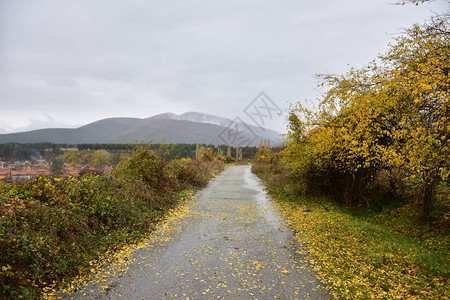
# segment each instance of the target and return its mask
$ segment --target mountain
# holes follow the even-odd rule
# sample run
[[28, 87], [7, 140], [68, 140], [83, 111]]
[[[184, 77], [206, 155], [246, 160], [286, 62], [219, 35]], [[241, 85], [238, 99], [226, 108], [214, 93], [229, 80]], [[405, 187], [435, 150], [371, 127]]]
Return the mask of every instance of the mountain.
[[197, 112], [187, 112], [180, 115], [177, 115], [173, 113], [166, 113], [157, 115], [148, 119], [164, 119], [181, 120], [190, 121], [198, 123], [205, 123], [218, 125], [226, 127], [233, 121], [230, 119], [211, 115]]
[[59, 128], [42, 129], [25, 132], [5, 134], [0, 134], [0, 143], [34, 143], [45, 142], [71, 144], [94, 143], [133, 143], [137, 142], [170, 143], [199, 143], [219, 145], [223, 144], [235, 146], [258, 146], [260, 140], [265, 139], [270, 140], [272, 145], [279, 144], [281, 140], [280, 133], [241, 122], [235, 122], [229, 119], [196, 112], [188, 112], [180, 115], [170, 113], [160, 114], [146, 119], [132, 118], [110, 118], [97, 121], [75, 129]]

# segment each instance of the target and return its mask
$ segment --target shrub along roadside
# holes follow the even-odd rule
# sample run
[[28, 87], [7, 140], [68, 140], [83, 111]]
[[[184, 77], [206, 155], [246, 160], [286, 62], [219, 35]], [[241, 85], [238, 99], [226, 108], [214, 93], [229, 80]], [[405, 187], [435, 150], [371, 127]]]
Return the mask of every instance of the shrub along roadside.
[[255, 163], [252, 170], [263, 179], [265, 184], [287, 218], [290, 225], [316, 265], [319, 272], [335, 290], [339, 297], [345, 299], [440, 299], [448, 297], [450, 293], [448, 286], [450, 267], [448, 252], [449, 244], [448, 232], [436, 230], [427, 225], [417, 223], [417, 217], [422, 212], [413, 205], [402, 206], [398, 205], [387, 208], [382, 212], [375, 212], [365, 209], [358, 211], [340, 207], [327, 199], [291, 193], [290, 184], [286, 182], [276, 163], [266, 160]]
[[60, 178], [41, 177], [30, 180], [19, 185], [0, 183], [0, 292], [3, 297], [32, 299], [40, 297], [40, 291], [54, 282], [62, 283], [89, 269], [89, 262], [98, 258], [100, 254], [125, 244], [134, 242], [143, 237], [168, 210], [176, 205], [184, 191], [203, 187], [213, 175], [224, 167], [223, 163], [215, 161], [198, 163], [188, 160], [178, 160], [168, 161], [150, 149], [150, 145], [140, 145], [130, 157], [124, 158], [111, 175], [90, 175]]

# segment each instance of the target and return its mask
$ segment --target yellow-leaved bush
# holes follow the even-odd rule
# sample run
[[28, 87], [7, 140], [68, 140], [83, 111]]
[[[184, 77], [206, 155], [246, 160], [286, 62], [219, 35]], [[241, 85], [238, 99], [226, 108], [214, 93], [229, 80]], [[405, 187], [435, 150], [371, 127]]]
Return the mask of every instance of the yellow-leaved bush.
[[342, 76], [326, 75], [319, 76], [327, 90], [317, 106], [311, 110], [298, 102], [290, 108], [288, 143], [283, 156], [283, 163], [303, 189], [325, 191], [338, 202], [346, 206], [356, 206], [368, 202], [368, 195], [382, 179], [391, 192], [409, 186], [413, 187], [424, 217], [428, 218], [433, 211], [437, 187], [447, 189], [450, 157], [448, 142], [449, 136], [450, 62], [450, 35], [447, 15], [432, 18], [425, 25], [414, 25], [390, 47], [389, 51], [362, 69], [352, 69]]

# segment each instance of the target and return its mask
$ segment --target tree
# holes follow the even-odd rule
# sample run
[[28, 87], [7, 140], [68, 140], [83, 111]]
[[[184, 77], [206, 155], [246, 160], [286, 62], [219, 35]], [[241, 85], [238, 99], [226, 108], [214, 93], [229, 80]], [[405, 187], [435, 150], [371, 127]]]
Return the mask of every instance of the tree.
[[397, 115], [399, 129], [391, 133], [391, 138], [396, 141], [395, 148], [391, 146], [391, 153], [388, 161], [391, 165], [402, 169], [406, 175], [417, 178], [418, 194], [423, 206], [424, 217], [428, 217], [433, 208], [434, 189], [439, 182], [448, 180], [449, 170], [449, 123], [450, 113], [449, 109], [450, 95], [450, 32], [448, 27], [449, 21], [448, 16], [432, 18], [425, 26], [416, 25], [407, 31], [407, 35], [399, 38], [396, 45], [381, 59], [390, 65], [390, 78], [384, 80], [385, 96], [390, 96]]
[[62, 161], [58, 159], [54, 159], [51, 164], [51, 168], [50, 169], [53, 175], [58, 176], [60, 176], [63, 172], [63, 161]]
[[105, 166], [110, 164], [113, 157], [113, 155], [107, 151], [105, 150], [97, 150], [92, 154], [91, 161], [91, 165], [94, 167]]
[[342, 204], [350, 206], [357, 205], [364, 197], [364, 192], [380, 170], [400, 175], [416, 188], [417, 195], [422, 206], [423, 216], [427, 218], [433, 209], [435, 187], [441, 182], [448, 181], [450, 153], [448, 143], [449, 136], [450, 68], [450, 33], [448, 27], [448, 16], [433, 17], [429, 22], [421, 26], [415, 25], [399, 38], [386, 54], [381, 56], [367, 67], [359, 70], [351, 69], [347, 74], [339, 76], [325, 75], [321, 77], [328, 90], [314, 111], [298, 103], [290, 109], [289, 141], [286, 153], [285, 163], [295, 176], [320, 178], [324, 190], [331, 191]]

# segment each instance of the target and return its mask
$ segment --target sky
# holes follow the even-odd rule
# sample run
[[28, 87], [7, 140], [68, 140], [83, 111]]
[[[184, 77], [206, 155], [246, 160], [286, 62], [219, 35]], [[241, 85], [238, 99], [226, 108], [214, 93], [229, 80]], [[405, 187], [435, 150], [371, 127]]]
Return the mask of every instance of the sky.
[[390, 5], [396, 0], [322, 0], [270, 1], [266, 0], [228, 1], [82, 0], [72, 1], [50, 0], [0, 0], [0, 134], [52, 127], [78, 127], [103, 118], [118, 117], [146, 118], [160, 113], [171, 112], [178, 114], [194, 111], [252, 122], [244, 110], [263, 92], [275, 106], [284, 112], [265, 126], [283, 132], [285, 128], [285, 112], [291, 103], [320, 97], [322, 92], [316, 88], [316, 74], [343, 74], [352, 66], [358, 68], [364, 66], [388, 49], [388, 44], [405, 29], [416, 23], [422, 23], [435, 12], [449, 11], [448, 1], [437, 1], [420, 5]]

